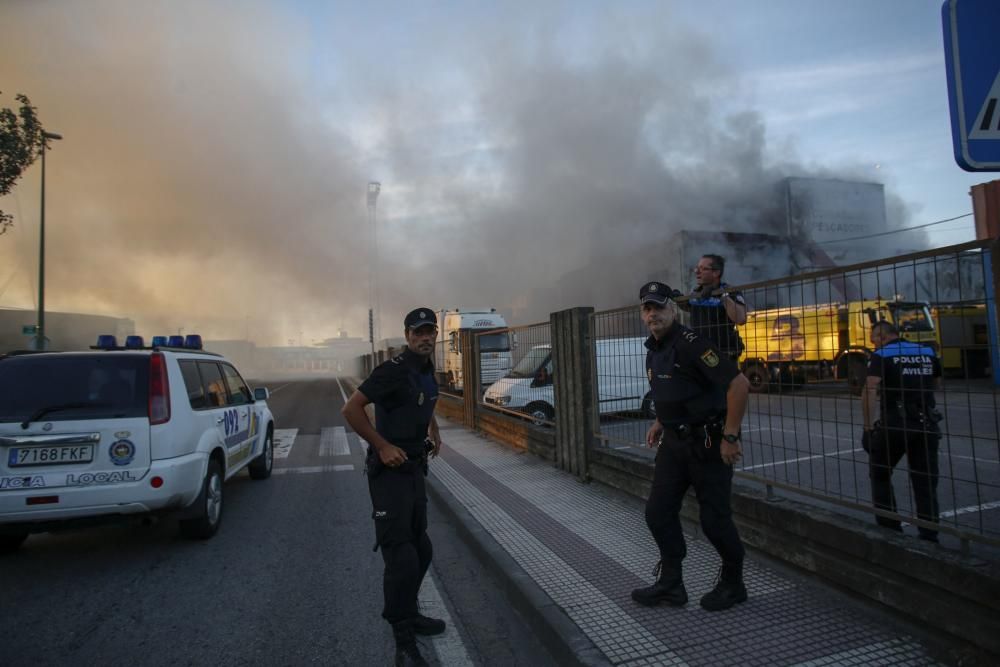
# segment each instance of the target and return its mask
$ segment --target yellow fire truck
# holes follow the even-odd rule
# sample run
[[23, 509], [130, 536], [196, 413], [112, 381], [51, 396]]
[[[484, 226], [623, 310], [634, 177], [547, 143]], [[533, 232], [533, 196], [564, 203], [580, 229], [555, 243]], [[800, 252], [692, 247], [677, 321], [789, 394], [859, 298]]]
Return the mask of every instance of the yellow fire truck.
[[914, 342], [923, 342], [938, 348], [937, 332], [928, 303], [897, 300], [864, 300], [748, 311], [746, 324], [738, 327], [745, 349], [740, 359], [742, 370], [750, 381], [752, 391], [758, 392], [801, 384], [808, 380], [833, 378], [846, 379], [852, 392], [859, 393], [865, 381], [867, 361], [871, 351], [870, 334], [872, 324], [881, 320], [892, 322], [899, 328], [901, 337]]
[[986, 304], [981, 301], [965, 301], [963, 302], [933, 304], [931, 311], [938, 328], [942, 368], [946, 375], [968, 378], [989, 377], [991, 373], [991, 359], [988, 330]]

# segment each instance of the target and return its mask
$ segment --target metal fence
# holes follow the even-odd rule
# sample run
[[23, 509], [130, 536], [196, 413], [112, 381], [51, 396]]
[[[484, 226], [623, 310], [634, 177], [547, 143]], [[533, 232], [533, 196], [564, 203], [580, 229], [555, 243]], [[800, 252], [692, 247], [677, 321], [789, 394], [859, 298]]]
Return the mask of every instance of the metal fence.
[[[480, 350], [480, 373], [479, 408], [505, 413], [528, 420], [539, 426], [552, 427], [555, 412], [554, 379], [556, 370], [553, 363], [550, 322], [510, 328], [498, 331], [475, 334], [476, 348]], [[502, 332], [509, 342], [509, 348], [506, 353], [483, 346], [488, 337], [494, 337]]]
[[[883, 516], [972, 539], [1000, 544], [1000, 445], [997, 391], [992, 379], [998, 352], [989, 251], [986, 243], [971, 244], [746, 286], [742, 290], [749, 307], [746, 325], [737, 327], [746, 348], [737, 362], [753, 386], [743, 427], [743, 458], [736, 471], [740, 477], [823, 501], [851, 511]], [[886, 320], [898, 327], [901, 337], [936, 350], [944, 375], [934, 391], [941, 431], [937, 457], [939, 479], [921, 472], [935, 462], [912, 450], [893, 468], [890, 461], [872, 461], [862, 446], [863, 418], [859, 394], [866, 379], [873, 323]], [[655, 416], [645, 372], [645, 329], [636, 306], [593, 314], [592, 364], [598, 415], [595, 441], [600, 447], [645, 452], [645, 434]], [[896, 511], [873, 508], [871, 476], [880, 470], [892, 474]], [[934, 482], [940, 507], [938, 525], [919, 518], [914, 499], [916, 491]]]

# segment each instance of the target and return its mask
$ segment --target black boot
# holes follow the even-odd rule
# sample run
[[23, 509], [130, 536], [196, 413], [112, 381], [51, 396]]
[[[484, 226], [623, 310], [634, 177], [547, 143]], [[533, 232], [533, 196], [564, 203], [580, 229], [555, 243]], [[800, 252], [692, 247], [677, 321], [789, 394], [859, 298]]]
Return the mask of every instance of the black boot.
[[395, 667], [426, 667], [428, 664], [419, 651], [416, 641], [412, 621], [402, 621], [392, 625], [396, 647], [395, 654]]
[[444, 633], [446, 628], [446, 624], [444, 620], [425, 616], [419, 613], [412, 620], [413, 632], [419, 635], [429, 636], [438, 635]]
[[681, 560], [664, 561], [660, 560], [654, 570], [654, 575], [658, 578], [652, 586], [632, 590], [631, 596], [634, 601], [645, 606], [655, 606], [661, 602], [665, 602], [672, 606], [682, 606], [689, 600], [682, 579]]
[[718, 611], [730, 608], [735, 604], [747, 601], [747, 591], [743, 582], [742, 571], [742, 562], [737, 563], [723, 563], [714, 588], [702, 597], [700, 603], [703, 608], [709, 611]]

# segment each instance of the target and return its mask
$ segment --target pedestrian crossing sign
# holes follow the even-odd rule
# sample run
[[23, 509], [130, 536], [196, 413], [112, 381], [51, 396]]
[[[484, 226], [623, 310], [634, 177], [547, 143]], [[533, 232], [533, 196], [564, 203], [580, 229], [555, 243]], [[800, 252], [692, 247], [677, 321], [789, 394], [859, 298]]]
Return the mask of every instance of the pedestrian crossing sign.
[[954, 152], [957, 164], [967, 171], [1000, 171], [1000, 50], [997, 36], [1000, 32], [1000, 3], [995, 0], [945, 0], [942, 7], [942, 19]]

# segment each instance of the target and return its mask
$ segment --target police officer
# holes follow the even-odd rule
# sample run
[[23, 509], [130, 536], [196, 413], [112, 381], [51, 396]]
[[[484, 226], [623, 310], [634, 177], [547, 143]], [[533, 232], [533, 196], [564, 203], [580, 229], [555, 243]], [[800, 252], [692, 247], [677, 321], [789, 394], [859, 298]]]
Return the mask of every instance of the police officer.
[[732, 289], [721, 280], [724, 271], [725, 261], [721, 255], [707, 254], [701, 257], [695, 268], [697, 287], [691, 293], [687, 301], [679, 304], [681, 308], [691, 314], [691, 329], [707, 338], [724, 354], [734, 361], [738, 359], [744, 348], [743, 344], [735, 325], [745, 324], [747, 311], [745, 299], [739, 291]]
[[[865, 431], [862, 440], [863, 447], [869, 454], [869, 467], [874, 507], [896, 512], [896, 502], [891, 480], [893, 470], [905, 452], [907, 456], [917, 515], [921, 519], [937, 524], [939, 517], [937, 486], [939, 474], [938, 455], [940, 414], [937, 410], [933, 390], [941, 374], [940, 361], [931, 347], [900, 339], [897, 328], [890, 322], [880, 321], [872, 326], [870, 338], [875, 350], [870, 356], [866, 383], [862, 392], [862, 405]], [[902, 533], [900, 521], [876, 515], [877, 524]], [[938, 542], [938, 531], [921, 525], [918, 530], [921, 539]]]
[[746, 407], [749, 384], [736, 365], [705, 337], [680, 324], [672, 290], [664, 283], [650, 282], [640, 289], [641, 315], [651, 334], [646, 342], [647, 352], [646, 366], [657, 417], [647, 433], [647, 446], [658, 446], [651, 491], [645, 509], [646, 522], [659, 548], [660, 560], [656, 570], [657, 580], [653, 585], [632, 591], [632, 599], [648, 607], [663, 602], [677, 606], [685, 604], [688, 598], [682, 579], [682, 561], [687, 553], [679, 515], [686, 490], [692, 485], [697, 495], [703, 532], [723, 559], [717, 585], [701, 598], [701, 606], [710, 611], [724, 610], [748, 598], [742, 575], [744, 549], [731, 515], [730, 501], [733, 466], [741, 457], [740, 426]]
[[[369, 445], [366, 463], [376, 536], [375, 550], [381, 549], [385, 567], [383, 579], [384, 605], [382, 615], [392, 626], [396, 646], [395, 665], [427, 665], [417, 647], [415, 635], [436, 635], [445, 631], [445, 621], [420, 615], [417, 608], [418, 591], [432, 559], [432, 545], [427, 535], [427, 503], [424, 478], [427, 472], [427, 458], [438, 455], [441, 443], [437, 422], [433, 414], [438, 394], [431, 357], [438, 331], [436, 317], [430, 308], [418, 308], [405, 316], [404, 326], [407, 348], [399, 355], [379, 365], [352, 395], [342, 411], [347, 422]], [[375, 427], [370, 424], [365, 411], [367, 403], [374, 403]]]

